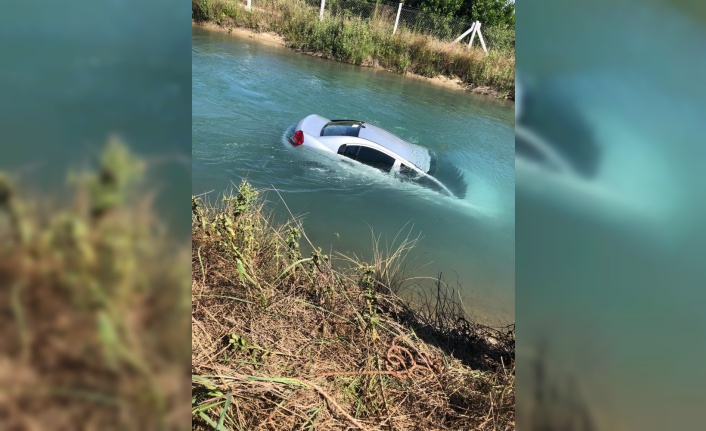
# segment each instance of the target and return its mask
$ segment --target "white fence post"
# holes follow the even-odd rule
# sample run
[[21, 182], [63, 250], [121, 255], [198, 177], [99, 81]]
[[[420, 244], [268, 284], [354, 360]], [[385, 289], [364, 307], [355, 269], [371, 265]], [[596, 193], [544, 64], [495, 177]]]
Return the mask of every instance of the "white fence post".
[[397, 15], [394, 26], [393, 33], [392, 32], [393, 36], [395, 34], [398, 27], [399, 20], [403, 4], [401, 1], [399, 4]]
[[247, 4], [246, 6], [248, 10], [251, 10], [251, 0], [247, 0]]
[[452, 43], [457, 43], [474, 30], [476, 26], [476, 22], [474, 22], [470, 28], [465, 32], [453, 41]]
[[481, 26], [481, 24], [479, 21], [475, 21], [473, 28], [474, 27], [468, 46], [470, 47], [471, 46], [476, 34], [478, 34], [483, 50], [487, 53], [488, 51], [486, 46], [482, 35], [480, 30]]
[[325, 6], [325, 0], [321, 0], [320, 12], [319, 16], [321, 22], [323, 19], [324, 12]]
[[482, 23], [478, 22], [477, 29], [478, 30], [477, 32], [483, 49], [487, 54], [488, 50], [485, 44], [484, 39], [480, 30], [481, 26], [481, 24]]
[[468, 47], [470, 48], [477, 32], [477, 30], [479, 22], [477, 20], [473, 25], [473, 31], [469, 40]]

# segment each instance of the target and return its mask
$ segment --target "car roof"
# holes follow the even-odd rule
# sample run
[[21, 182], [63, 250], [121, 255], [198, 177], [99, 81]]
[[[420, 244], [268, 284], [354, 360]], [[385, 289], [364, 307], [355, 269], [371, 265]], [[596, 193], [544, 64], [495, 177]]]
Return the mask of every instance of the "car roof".
[[347, 124], [360, 124], [360, 129], [357, 137], [371, 142], [384, 148], [415, 165], [426, 173], [430, 169], [431, 157], [428, 150], [424, 148], [410, 143], [383, 129], [372, 124], [357, 120], [350, 120], [331, 120], [327, 125], [332, 123]]

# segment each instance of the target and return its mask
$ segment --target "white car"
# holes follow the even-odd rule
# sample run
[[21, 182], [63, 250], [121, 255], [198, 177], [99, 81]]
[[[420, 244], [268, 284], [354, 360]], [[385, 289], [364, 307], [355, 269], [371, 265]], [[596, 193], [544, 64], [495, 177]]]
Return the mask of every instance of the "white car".
[[[372, 124], [355, 120], [332, 120], [316, 115], [309, 115], [298, 123], [289, 141], [292, 145], [312, 148], [338, 154], [361, 163], [395, 175], [404, 180], [410, 180], [447, 195], [463, 198], [467, 187], [462, 174], [455, 166], [439, 166], [438, 159], [434, 153], [423, 147], [409, 143], [390, 133]], [[444, 184], [439, 178], [449, 181]]]

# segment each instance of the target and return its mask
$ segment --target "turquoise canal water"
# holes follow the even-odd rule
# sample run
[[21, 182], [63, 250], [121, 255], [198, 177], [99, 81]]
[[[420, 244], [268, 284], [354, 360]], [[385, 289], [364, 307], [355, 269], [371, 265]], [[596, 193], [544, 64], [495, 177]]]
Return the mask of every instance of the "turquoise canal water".
[[[295, 53], [287, 49], [196, 27], [192, 32], [193, 194], [210, 192], [210, 199], [216, 200], [219, 193], [246, 178], [258, 188], [276, 189], [293, 214], [302, 218], [308, 236], [317, 247], [367, 257], [372, 253], [372, 231], [390, 244], [399, 231], [422, 237], [413, 253], [414, 265], [425, 265], [414, 273], [433, 278], [440, 272], [453, 287], [459, 285], [466, 308], [474, 316], [496, 324], [514, 321], [514, 105], [385, 72], [351, 66]], [[289, 145], [284, 138], [286, 131], [311, 112], [330, 118], [353, 118], [373, 123], [411, 142], [435, 151], [440, 157], [453, 162], [463, 173], [468, 187], [465, 199], [451, 198], [413, 184], [405, 183], [376, 170], [353, 168], [334, 157], [328, 158], [313, 150]], [[280, 217], [290, 217], [276, 192], [267, 193]]]
[[190, 180], [190, 81], [190, 14], [188, 8], [173, 8], [171, 2], [159, 0], [148, 4], [131, 2], [80, 2], [34, 5], [30, 2], [7, 4], [0, 16], [0, 38], [13, 42], [0, 45], [0, 170], [9, 172], [21, 182], [26, 190], [37, 190], [57, 198], [66, 194], [67, 170], [85, 168], [99, 157], [103, 147], [111, 135], [117, 135], [135, 152], [148, 161], [148, 186], [170, 227], [185, 239], [189, 234], [189, 214], [175, 210], [187, 203]]

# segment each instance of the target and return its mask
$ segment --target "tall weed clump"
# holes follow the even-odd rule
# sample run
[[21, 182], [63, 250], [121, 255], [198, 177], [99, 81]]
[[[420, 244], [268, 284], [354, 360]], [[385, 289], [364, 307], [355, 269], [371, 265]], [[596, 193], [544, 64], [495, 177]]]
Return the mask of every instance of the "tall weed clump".
[[498, 51], [511, 52], [515, 50], [515, 27], [509, 28], [498, 26], [490, 26], [488, 27], [482, 27], [482, 34], [484, 35], [486, 43], [489, 48], [490, 49]]
[[408, 43], [406, 39], [401, 33], [396, 36], [392, 37], [384, 33], [378, 32], [375, 38], [374, 62], [383, 67], [392, 71], [403, 74], [407, 72], [410, 66], [411, 62]]

